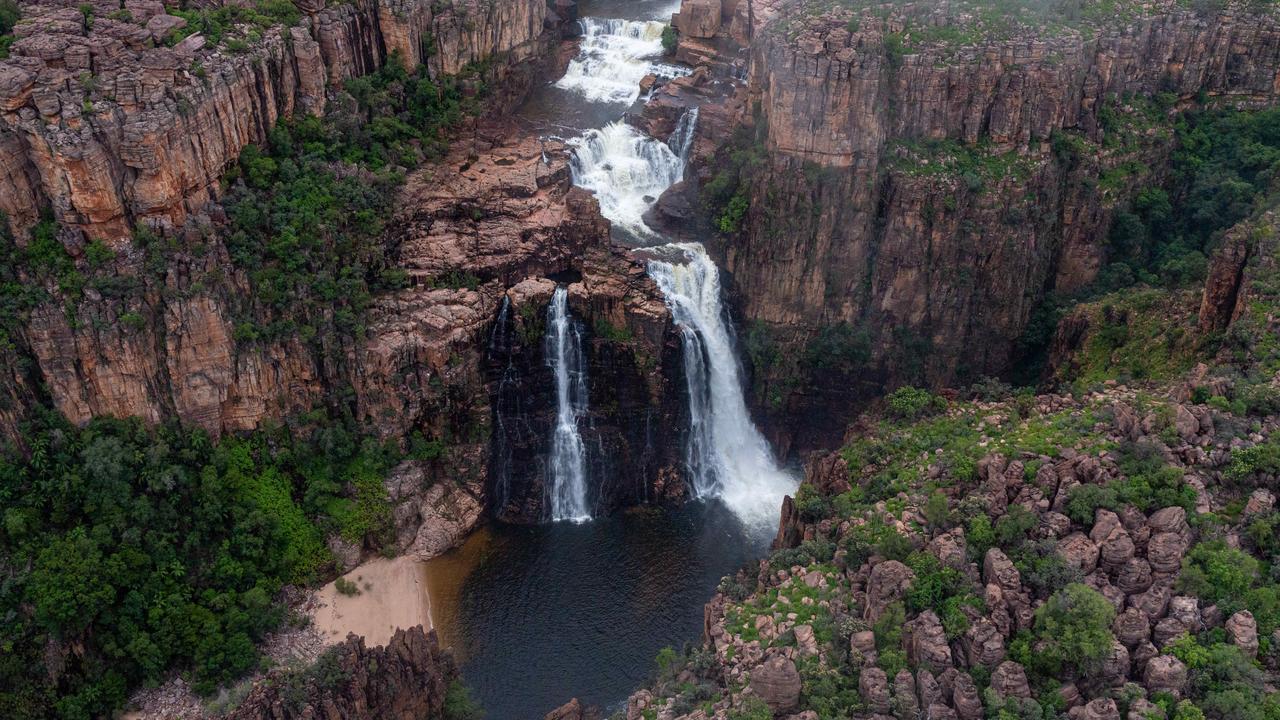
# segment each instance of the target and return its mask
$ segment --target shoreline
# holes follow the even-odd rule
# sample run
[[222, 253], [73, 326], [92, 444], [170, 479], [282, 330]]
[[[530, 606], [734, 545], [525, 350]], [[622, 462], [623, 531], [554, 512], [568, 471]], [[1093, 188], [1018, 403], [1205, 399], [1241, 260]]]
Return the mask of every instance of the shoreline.
[[[341, 643], [350, 633], [363, 637], [367, 647], [387, 644], [397, 629], [409, 629], [420, 624], [429, 633], [434, 627], [428, 590], [426, 563], [409, 553], [393, 559], [379, 558], [364, 563], [317, 590], [314, 596], [314, 606], [309, 614], [313, 626], [327, 645]], [[354, 592], [343, 593], [338, 590], [339, 580], [354, 584]]]

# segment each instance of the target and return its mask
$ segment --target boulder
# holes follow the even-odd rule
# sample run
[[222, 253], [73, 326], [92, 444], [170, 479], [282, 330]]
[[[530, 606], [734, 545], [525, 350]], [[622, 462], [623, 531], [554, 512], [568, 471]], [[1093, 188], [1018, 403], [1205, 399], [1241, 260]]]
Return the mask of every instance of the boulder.
[[1093, 571], [1097, 565], [1100, 555], [1100, 551], [1096, 544], [1081, 532], [1076, 532], [1064, 538], [1058, 542], [1058, 551], [1066, 561], [1069, 564], [1080, 569], [1082, 573], [1087, 575]]
[[793, 711], [798, 707], [802, 685], [800, 675], [793, 661], [780, 655], [775, 655], [751, 672], [750, 686], [754, 693], [762, 699], [777, 716]]
[[1147, 549], [1147, 560], [1153, 572], [1164, 574], [1172, 574], [1179, 571], [1182, 559], [1186, 549], [1186, 542], [1180, 534], [1169, 532], [1162, 532], [1153, 535], [1149, 541]]
[[1275, 505], [1276, 501], [1276, 496], [1272, 491], [1266, 488], [1257, 488], [1251, 494], [1244, 508], [1244, 516], [1247, 517], [1269, 513]]
[[916, 695], [916, 686], [915, 679], [910, 670], [904, 668], [897, 673], [894, 679], [893, 702], [893, 710], [896, 717], [900, 720], [915, 720], [919, 717], [920, 707]]
[[902, 599], [914, 578], [914, 572], [901, 562], [890, 560], [875, 565], [872, 569], [867, 585], [867, 604], [866, 619], [872, 622], [877, 621], [888, 605]]
[[879, 668], [873, 667], [862, 670], [859, 677], [859, 690], [868, 710], [874, 713], [889, 713], [891, 708], [890, 693], [887, 674]]
[[931, 610], [925, 610], [912, 622], [911, 643], [911, 656], [916, 665], [926, 667], [936, 672], [941, 672], [952, 665], [952, 656], [943, 627], [937, 615]]
[[585, 720], [584, 710], [579, 700], [575, 697], [563, 705], [545, 715], [545, 720]]
[[1150, 564], [1145, 559], [1137, 558], [1131, 558], [1120, 570], [1116, 579], [1116, 586], [1127, 595], [1131, 595], [1144, 592], [1152, 587], [1153, 578]]
[[1183, 663], [1172, 655], [1160, 655], [1150, 659], [1146, 664], [1143, 674], [1143, 683], [1150, 693], [1168, 692], [1179, 698], [1187, 682], [1187, 669]]
[[993, 547], [986, 552], [983, 564], [983, 579], [985, 583], [997, 585], [1005, 594], [1022, 592], [1020, 573], [1009, 558], [999, 548]]
[[162, 42], [174, 31], [182, 28], [187, 25], [187, 21], [181, 17], [165, 14], [159, 14], [150, 18], [146, 23], [146, 28], [155, 42]]
[[1234, 614], [1226, 621], [1225, 628], [1230, 642], [1240, 648], [1245, 655], [1251, 658], [1256, 658], [1259, 647], [1259, 642], [1255, 618], [1250, 611], [1242, 610]]
[[979, 665], [992, 667], [1004, 659], [1006, 650], [1003, 636], [997, 626], [988, 617], [979, 617], [970, 623], [963, 637], [962, 644], [968, 666]]
[[1114, 700], [1110, 698], [1096, 698], [1082, 707], [1074, 708], [1070, 716], [1074, 720], [1121, 720], [1118, 708]]
[[1113, 633], [1117, 639], [1127, 647], [1131, 649], [1137, 646], [1141, 642], [1149, 639], [1151, 634], [1151, 626], [1149, 617], [1141, 610], [1131, 606], [1116, 616], [1112, 626]]
[[1031, 698], [1032, 694], [1024, 668], [1018, 663], [1011, 661], [1004, 661], [992, 672], [990, 687], [1002, 698], [1016, 697], [1021, 698]]
[[984, 717], [984, 707], [977, 687], [969, 674], [961, 672], [956, 674], [953, 681], [952, 694], [952, 704], [959, 720], [979, 720]]

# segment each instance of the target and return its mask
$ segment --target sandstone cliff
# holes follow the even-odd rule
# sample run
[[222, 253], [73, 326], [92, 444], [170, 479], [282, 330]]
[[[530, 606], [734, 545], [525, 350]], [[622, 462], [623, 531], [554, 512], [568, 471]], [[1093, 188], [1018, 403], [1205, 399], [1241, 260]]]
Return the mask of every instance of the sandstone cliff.
[[499, 79], [511, 72], [528, 72], [528, 65], [545, 51], [547, 7], [543, 0], [488, 3], [477, 0], [363, 0], [351, 3], [298, 2], [304, 17], [296, 27], [253, 30], [251, 45], [211, 45], [197, 32], [171, 48], [164, 44], [167, 33], [187, 22], [168, 14], [159, 0], [129, 0], [123, 15], [117, 2], [90, 3], [92, 22], [73, 0], [25, 4], [9, 60], [0, 61], [0, 205], [19, 229], [33, 224], [43, 206], [51, 206], [59, 223], [120, 246], [127, 244], [133, 226], [143, 224], [176, 229], [218, 195], [220, 176], [246, 144], [263, 142], [278, 119], [300, 112], [322, 113], [328, 88], [376, 69], [396, 52], [411, 66], [425, 60], [436, 74], [456, 74], [471, 62], [491, 61]]
[[[1253, 108], [1276, 102], [1280, 64], [1280, 26], [1273, 17], [1228, 12], [1206, 16], [1166, 7], [1075, 28], [991, 31], [949, 4], [908, 6], [883, 19], [865, 10], [817, 8], [809, 3], [755, 3], [756, 33], [746, 32], [744, 3], [685, 2], [678, 19], [682, 54], [724, 77], [725, 67], [749, 71], [747, 80], [726, 103], [742, 127], [734, 151], [755, 158], [739, 192], [747, 206], [738, 229], [710, 243], [729, 272], [744, 321], [784, 357], [813, 356], [807, 366], [757, 367], [761, 408], [779, 418], [836, 413], [835, 421], [793, 428], [806, 447], [833, 439], [857, 400], [888, 383], [948, 384], [1006, 370], [1033, 309], [1048, 290], [1069, 291], [1091, 282], [1106, 259], [1106, 235], [1112, 213], [1137, 188], [1159, 182], [1169, 158], [1172, 114], [1197, 102]], [[699, 178], [705, 187], [723, 171], [739, 172], [723, 148], [727, 132], [704, 123]], [[659, 106], [701, 101], [715, 82], [690, 76], [659, 91]], [[855, 383], [823, 381], [825, 358], [843, 353], [853, 358], [835, 373]], [[746, 40], [751, 43], [745, 57], [732, 49]], [[785, 445], [793, 433], [775, 433]]]
[[[17, 425], [32, 405], [48, 404], [78, 424], [98, 415], [137, 416], [154, 423], [174, 419], [218, 433], [250, 430], [267, 420], [289, 420], [317, 408], [351, 418], [377, 436], [399, 439], [417, 431], [446, 450], [425, 468], [426, 482], [449, 476], [472, 506], [487, 507], [491, 430], [503, 385], [495, 369], [509, 360], [489, 357], [502, 307], [534, 320], [544, 311], [552, 276], [572, 282], [572, 310], [589, 329], [595, 445], [624, 461], [599, 499], [602, 508], [656, 497], [655, 479], [675, 473], [677, 438], [654, 440], [643, 428], [676, 420], [670, 321], [660, 294], [638, 263], [609, 246], [609, 230], [593, 197], [572, 188], [566, 149], [522, 127], [476, 119], [444, 160], [408, 176], [384, 242], [386, 264], [405, 274], [409, 287], [375, 296], [356, 336], [309, 341], [294, 332], [263, 341], [240, 332], [239, 321], [260, 312], [249, 273], [231, 259], [218, 200], [223, 173], [247, 143], [262, 143], [277, 120], [299, 112], [321, 113], [339, 82], [374, 70], [396, 53], [407, 63], [426, 62], [435, 74], [479, 73], [488, 113], [499, 116], [519, 102], [544, 71], [560, 34], [559, 20], [543, 2], [417, 2], [297, 3], [307, 13], [295, 28], [269, 30], [245, 47], [186, 40], [169, 49], [151, 29], [179, 23], [157, 3], [131, 2], [128, 16], [102, 8], [90, 24], [80, 9], [46, 3], [25, 8], [12, 59], [0, 62], [6, 100], [0, 139], [8, 148], [1, 198], [22, 244], [30, 241], [22, 231], [52, 202], [60, 243], [79, 271], [95, 277], [77, 301], [53, 281], [10, 338], [16, 351], [5, 363], [4, 435], [18, 441]], [[534, 322], [516, 341], [529, 414], [511, 491], [523, 498], [506, 513], [512, 519], [538, 519], [542, 494], [539, 462], [554, 406], [541, 356], [541, 328]], [[394, 487], [403, 550], [440, 544], [414, 540], [419, 526], [439, 519], [414, 487]], [[105, 240], [115, 253], [106, 266], [90, 271], [85, 250], [93, 239]], [[132, 232], [145, 225], [166, 249], [161, 258]], [[481, 514], [469, 510], [451, 538], [460, 539]]]

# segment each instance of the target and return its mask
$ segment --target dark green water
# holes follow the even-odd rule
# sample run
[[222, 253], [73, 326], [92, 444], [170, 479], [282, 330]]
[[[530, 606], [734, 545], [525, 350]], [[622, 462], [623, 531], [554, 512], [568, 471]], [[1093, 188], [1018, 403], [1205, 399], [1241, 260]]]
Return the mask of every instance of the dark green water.
[[573, 697], [611, 711], [650, 678], [659, 649], [701, 640], [703, 608], [721, 578], [764, 553], [770, 538], [759, 528], [751, 538], [736, 518], [718, 503], [697, 503], [669, 511], [641, 509], [578, 525], [564, 523], [536, 526], [492, 526], [475, 533], [463, 547], [427, 564], [433, 619], [444, 643], [453, 648], [465, 680], [485, 706], [488, 720], [534, 720]]

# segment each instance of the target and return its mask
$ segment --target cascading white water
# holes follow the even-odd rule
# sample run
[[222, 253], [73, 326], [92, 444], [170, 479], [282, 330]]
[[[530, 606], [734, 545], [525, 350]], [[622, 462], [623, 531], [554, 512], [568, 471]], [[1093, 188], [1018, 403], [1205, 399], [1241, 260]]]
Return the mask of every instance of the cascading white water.
[[598, 130], [590, 130], [575, 142], [577, 147], [572, 161], [574, 183], [595, 193], [600, 203], [602, 214], [632, 235], [645, 237], [653, 234], [643, 221], [643, 215], [663, 191], [682, 178], [685, 164], [684, 160], [666, 144], [644, 135], [625, 122], [614, 122]]
[[687, 70], [657, 61], [662, 51], [661, 37], [665, 24], [657, 21], [607, 19], [584, 17], [578, 22], [584, 31], [578, 56], [571, 61], [564, 76], [556, 83], [557, 87], [577, 92], [590, 101], [631, 104], [639, 97], [640, 81], [648, 74], [670, 77], [686, 74]]
[[553, 521], [583, 522], [591, 519], [587, 496], [587, 471], [586, 450], [578, 425], [588, 408], [585, 355], [582, 348], [580, 328], [568, 311], [566, 288], [558, 286], [548, 309], [545, 354], [547, 364], [553, 370], [556, 384], [557, 412], [551, 447], [547, 488]]
[[672, 244], [655, 250], [670, 255], [670, 260], [650, 260], [648, 271], [658, 284], [682, 333], [691, 427], [687, 448], [687, 462], [696, 496], [719, 498], [747, 524], [762, 525], [773, 522], [785, 494], [794, 490], [796, 479], [779, 467], [768, 444], [752, 422], [745, 403], [732, 334], [721, 301], [719, 271], [700, 243]]
[[[783, 496], [794, 489], [797, 480], [778, 466], [767, 442], [752, 423], [744, 397], [731, 329], [722, 306], [718, 269], [699, 243], [664, 246], [655, 250], [665, 259], [650, 260], [648, 270], [662, 291], [682, 334], [691, 426], [685, 453], [693, 493], [700, 498], [719, 498], [746, 524], [764, 528], [774, 521]], [[647, 136], [625, 122], [615, 122], [578, 137], [572, 164], [574, 183], [596, 194], [603, 216], [636, 238], [661, 239], [643, 222], [643, 216], [664, 190], [682, 179], [698, 121], [698, 108], [686, 110], [666, 144]], [[597, 101], [634, 102], [639, 80], [659, 66], [652, 60], [660, 50], [662, 24], [657, 22], [584, 19], [582, 51], [558, 85]], [[566, 450], [572, 449], [567, 430], [577, 431], [576, 422], [564, 422]], [[557, 496], [564, 485], [557, 474]], [[564, 459], [564, 468], [572, 468], [571, 458]], [[552, 510], [573, 515], [578, 510]]]

